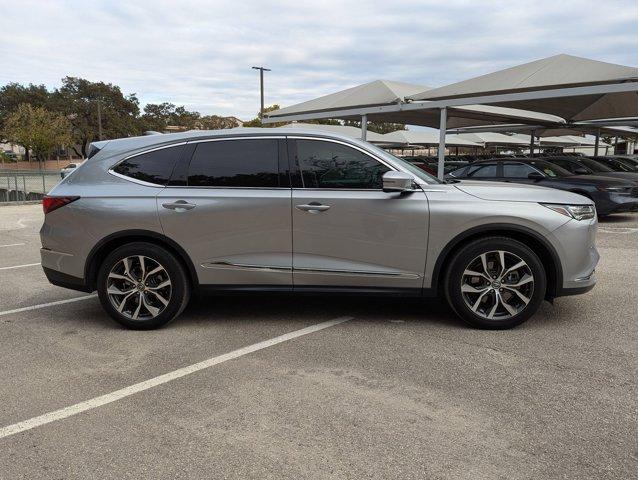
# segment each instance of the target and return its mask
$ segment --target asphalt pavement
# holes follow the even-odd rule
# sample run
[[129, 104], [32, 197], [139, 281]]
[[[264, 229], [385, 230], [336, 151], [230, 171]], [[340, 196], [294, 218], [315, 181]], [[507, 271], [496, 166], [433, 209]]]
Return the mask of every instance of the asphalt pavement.
[[597, 287], [587, 295], [557, 299], [553, 306], [545, 302], [532, 320], [510, 331], [477, 331], [464, 326], [443, 303], [433, 300], [358, 297], [212, 296], [194, 300], [181, 317], [162, 330], [146, 332], [127, 331], [109, 319], [94, 296], [51, 286], [39, 267], [39, 229], [43, 219], [40, 205], [0, 206], [0, 479], [267, 478], [510, 479], [630, 479], [638, 473], [638, 214], [612, 216], [600, 223], [598, 242], [601, 255]]

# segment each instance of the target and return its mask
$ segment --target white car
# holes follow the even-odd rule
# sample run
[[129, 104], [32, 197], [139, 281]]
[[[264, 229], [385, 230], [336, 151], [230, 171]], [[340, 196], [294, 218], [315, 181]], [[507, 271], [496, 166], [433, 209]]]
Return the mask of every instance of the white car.
[[84, 161], [84, 160], [69, 164], [68, 165], [61, 169], [60, 174], [62, 179], [63, 179], [77, 169]]

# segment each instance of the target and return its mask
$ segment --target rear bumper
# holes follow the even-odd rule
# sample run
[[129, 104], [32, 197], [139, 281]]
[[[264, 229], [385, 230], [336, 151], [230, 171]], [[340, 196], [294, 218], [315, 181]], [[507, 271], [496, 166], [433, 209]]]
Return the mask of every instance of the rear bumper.
[[65, 288], [89, 293], [93, 291], [93, 289], [87, 285], [83, 278], [75, 277], [47, 267], [42, 267], [45, 275], [51, 284]]

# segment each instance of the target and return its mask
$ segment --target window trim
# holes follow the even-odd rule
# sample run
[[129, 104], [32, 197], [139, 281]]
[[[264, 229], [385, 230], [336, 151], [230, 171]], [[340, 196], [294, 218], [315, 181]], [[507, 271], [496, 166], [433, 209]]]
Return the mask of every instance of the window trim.
[[[310, 140], [321, 141], [343, 145], [354, 149], [369, 157], [387, 167], [392, 171], [402, 171], [404, 170], [399, 170], [393, 165], [383, 160], [362, 148], [357, 145], [335, 139], [321, 137], [289, 135], [286, 139], [295, 140]], [[332, 188], [310, 187], [301, 186], [299, 187], [293, 185], [292, 189], [308, 191], [337, 191], [360, 192], [383, 192], [383, 189], [362, 189], [340, 188]], [[291, 178], [293, 173], [293, 167], [295, 173], [298, 173], [302, 179], [302, 172], [298, 165], [291, 165]], [[289, 163], [293, 160], [289, 156]], [[412, 175], [414, 175], [410, 172], [403, 172]], [[295, 154], [297, 153], [295, 142]]]
[[[186, 145], [189, 142], [183, 141], [184, 142], [174, 143], [168, 145], [164, 145], [139, 152], [127, 156], [117, 162], [109, 168], [107, 173], [121, 179], [144, 186], [160, 188], [166, 188], [166, 185], [158, 184], [136, 179], [119, 173], [113, 170], [122, 163], [132, 158], [145, 154], [164, 149]], [[175, 168], [180, 159], [177, 159], [173, 169]], [[169, 182], [172, 175], [172, 171], [169, 177]]]

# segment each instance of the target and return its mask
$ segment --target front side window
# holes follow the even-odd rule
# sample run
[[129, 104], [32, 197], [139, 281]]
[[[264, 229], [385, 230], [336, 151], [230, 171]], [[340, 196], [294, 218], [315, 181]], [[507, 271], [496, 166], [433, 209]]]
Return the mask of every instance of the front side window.
[[191, 160], [188, 172], [188, 186], [223, 187], [251, 187], [256, 188], [279, 187], [278, 144], [276, 139], [242, 139], [238, 140], [230, 140], [203, 142], [198, 144]]
[[537, 171], [533, 168], [528, 165], [517, 163], [507, 164], [507, 163], [503, 165], [503, 176], [506, 178], [528, 178], [529, 173], [536, 173]]
[[391, 169], [365, 153], [348, 146], [332, 142], [313, 140], [296, 140], [297, 152], [296, 160], [301, 173], [303, 188], [350, 189], [383, 189], [382, 175]]
[[113, 168], [113, 171], [124, 176], [150, 183], [160, 185], [166, 185], [169, 180], [175, 164], [181, 155], [183, 149], [183, 145], [165, 148], [137, 155], [123, 161]]

